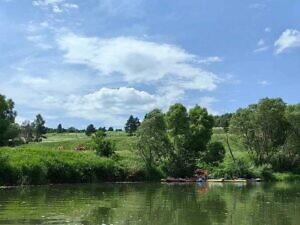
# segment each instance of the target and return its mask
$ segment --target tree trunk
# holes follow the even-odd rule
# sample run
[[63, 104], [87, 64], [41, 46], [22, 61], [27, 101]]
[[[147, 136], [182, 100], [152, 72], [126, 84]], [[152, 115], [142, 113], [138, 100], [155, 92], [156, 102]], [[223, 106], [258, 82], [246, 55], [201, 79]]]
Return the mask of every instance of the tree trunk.
[[229, 141], [228, 133], [225, 131], [226, 135], [226, 140], [229, 151], [232, 158], [234, 162], [236, 161], [234, 156], [232, 152], [232, 150], [230, 146]]

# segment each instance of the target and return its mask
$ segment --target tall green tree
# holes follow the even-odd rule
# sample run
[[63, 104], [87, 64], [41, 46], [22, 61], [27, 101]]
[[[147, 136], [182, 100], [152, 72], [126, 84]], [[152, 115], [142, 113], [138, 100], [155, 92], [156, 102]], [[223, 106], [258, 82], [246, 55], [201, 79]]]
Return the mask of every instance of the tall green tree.
[[170, 148], [170, 143], [167, 135], [167, 131], [163, 113], [158, 109], [154, 109], [146, 115], [144, 120], [139, 127], [137, 131], [137, 136], [136, 149], [137, 153], [144, 161], [147, 168], [150, 169], [158, 165], [159, 162], [165, 161], [169, 154]]
[[169, 158], [170, 160], [167, 169], [168, 174], [175, 176], [192, 176], [194, 173], [196, 168], [197, 160], [200, 159], [204, 160], [204, 158], [207, 154], [207, 144], [209, 143], [212, 133], [213, 122], [213, 117], [209, 115], [206, 109], [201, 107], [197, 105], [189, 110], [188, 114], [185, 107], [181, 104], [178, 103], [171, 106], [166, 114], [166, 120], [167, 124], [168, 132], [172, 145], [172, 150]]
[[168, 111], [165, 116], [168, 131], [168, 135], [172, 144], [172, 151], [170, 152], [169, 161], [166, 166], [167, 173], [173, 176], [184, 176], [189, 173], [190, 167], [190, 162], [191, 160], [189, 152], [188, 140], [190, 135], [189, 128], [189, 117], [186, 109], [181, 103], [177, 103], [169, 107]]
[[86, 135], [89, 136], [90, 136], [97, 131], [93, 124], [89, 124], [86, 129], [85, 132]]
[[208, 144], [211, 138], [212, 134], [212, 130], [214, 122], [213, 117], [212, 115], [208, 114], [207, 109], [196, 105], [196, 106], [192, 108], [189, 110], [190, 128], [191, 135], [190, 142], [190, 148], [191, 148], [196, 152], [194, 153], [199, 153], [205, 151]]
[[21, 134], [23, 138], [24, 136], [24, 138], [26, 142], [26, 143], [31, 142], [33, 141], [34, 137], [34, 123], [32, 123], [28, 120], [27, 120], [23, 122], [21, 126]]
[[34, 126], [35, 140], [37, 141], [41, 141], [42, 138], [44, 134], [46, 134], [47, 129], [46, 129], [45, 125], [45, 121], [42, 116], [41, 114], [37, 114], [36, 117], [36, 119], [34, 121]]
[[288, 134], [289, 124], [285, 116], [286, 105], [281, 98], [276, 98], [272, 99], [268, 98], [264, 98], [259, 101], [258, 104], [249, 105], [247, 108], [237, 110], [231, 121], [230, 130], [240, 136], [245, 146], [253, 156], [258, 164], [267, 163], [271, 163], [273, 157], [277, 154], [280, 147], [283, 146], [287, 139]]
[[3, 95], [0, 95], [0, 145], [3, 145], [7, 143], [8, 139], [11, 139], [15, 137], [18, 133], [12, 132], [16, 127], [14, 123], [15, 123], [16, 112], [14, 109], [14, 102], [10, 99], [5, 99], [7, 98]]
[[195, 170], [197, 159], [204, 160], [207, 150], [207, 146], [211, 139], [214, 122], [213, 116], [208, 113], [207, 109], [197, 105], [189, 110], [189, 121], [190, 125], [189, 130], [190, 128], [189, 145], [188, 143], [189, 148], [188, 155], [189, 155], [188, 168], [189, 175], [193, 175], [192, 174]]
[[274, 159], [274, 168], [280, 171], [291, 171], [295, 172], [300, 173], [300, 104], [295, 104], [297, 105], [291, 105], [287, 106], [285, 114], [285, 116], [287, 120], [289, 125], [288, 128], [288, 133], [287, 138], [284, 144], [279, 150], [278, 154]]
[[62, 124], [58, 124], [57, 129], [57, 133], [63, 133], [63, 129]]
[[125, 132], [129, 135], [131, 136], [132, 135], [136, 132], [138, 127], [140, 126], [140, 122], [138, 118], [137, 117], [133, 117], [133, 115], [130, 115], [130, 116], [127, 121], [125, 125]]

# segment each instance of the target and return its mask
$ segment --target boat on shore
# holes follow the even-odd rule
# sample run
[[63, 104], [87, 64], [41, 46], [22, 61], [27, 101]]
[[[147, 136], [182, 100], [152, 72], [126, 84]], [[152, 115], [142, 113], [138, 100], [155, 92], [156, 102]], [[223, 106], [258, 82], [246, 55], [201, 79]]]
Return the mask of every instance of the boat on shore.
[[167, 183], [187, 183], [198, 182], [219, 183], [240, 183], [255, 182], [259, 182], [263, 181], [259, 178], [245, 179], [244, 178], [230, 179], [219, 178], [217, 179], [211, 179], [203, 180], [205, 179], [187, 178], [175, 178], [169, 177], [165, 179], [160, 180], [162, 181], [160, 182]]

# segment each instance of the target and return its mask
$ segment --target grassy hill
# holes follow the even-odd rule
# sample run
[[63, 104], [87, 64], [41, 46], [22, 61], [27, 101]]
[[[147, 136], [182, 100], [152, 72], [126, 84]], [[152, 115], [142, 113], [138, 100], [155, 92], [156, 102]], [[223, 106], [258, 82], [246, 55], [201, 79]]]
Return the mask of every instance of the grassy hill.
[[[47, 134], [46, 139], [39, 143], [33, 143], [12, 147], [0, 147], [0, 185], [40, 184], [53, 183], [73, 183], [124, 180], [132, 180], [136, 181], [150, 179], [147, 175], [142, 162], [132, 148], [135, 140], [135, 136], [127, 136], [125, 132], [107, 132], [108, 138], [116, 144], [117, 159], [110, 159], [98, 156], [92, 151], [74, 151], [75, 147], [79, 145], [86, 145], [91, 138], [82, 133], [77, 133]], [[249, 161], [249, 156], [237, 136], [231, 134], [229, 138], [231, 148], [235, 157], [243, 160], [240, 162], [247, 164]], [[223, 143], [226, 149], [226, 156], [224, 162], [220, 167], [232, 166], [232, 160], [230, 156], [226, 142], [226, 136], [223, 130], [219, 128], [214, 128], [212, 141], [219, 141]], [[279, 180], [293, 180], [295, 176], [288, 174], [277, 174], [274, 176]], [[63, 146], [63, 150], [59, 150], [59, 146]]]

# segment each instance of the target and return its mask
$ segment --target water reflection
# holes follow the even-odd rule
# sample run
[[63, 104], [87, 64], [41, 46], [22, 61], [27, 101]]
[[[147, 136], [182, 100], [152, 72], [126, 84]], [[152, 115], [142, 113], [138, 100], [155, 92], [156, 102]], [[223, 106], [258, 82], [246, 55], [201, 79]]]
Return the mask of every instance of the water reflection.
[[299, 224], [300, 195], [299, 184], [266, 184], [254, 185], [218, 183], [214, 184], [183, 184], [179, 185], [157, 184], [113, 184], [91, 185], [55, 186], [32, 187], [0, 190], [0, 224], [82, 224], [86, 225], [97, 224], [144, 225], [168, 225], [235, 224], [240, 225], [247, 224], [294, 225]]

